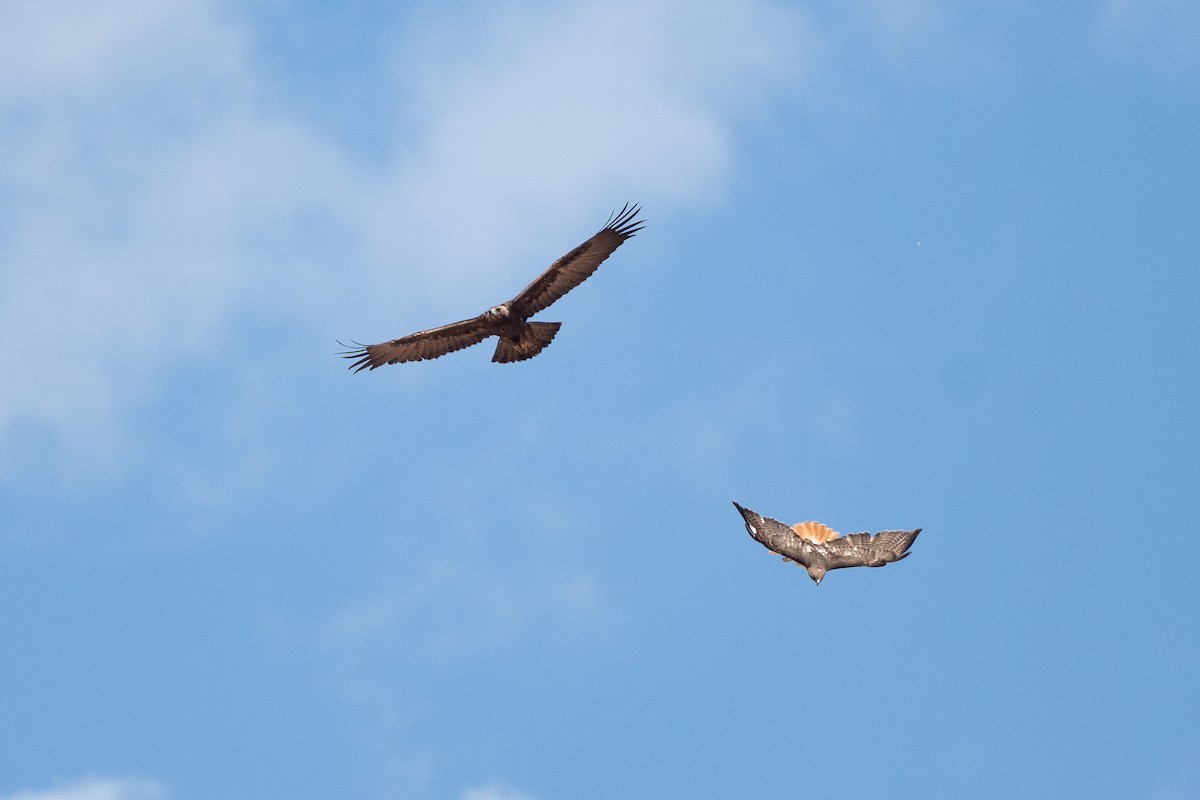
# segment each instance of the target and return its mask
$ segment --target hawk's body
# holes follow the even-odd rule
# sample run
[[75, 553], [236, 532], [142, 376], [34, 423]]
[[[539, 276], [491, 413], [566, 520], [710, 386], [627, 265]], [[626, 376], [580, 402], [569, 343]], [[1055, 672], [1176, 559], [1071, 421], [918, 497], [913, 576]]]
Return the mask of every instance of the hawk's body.
[[809, 575], [818, 585], [828, 570], [849, 567], [879, 567], [903, 559], [920, 532], [921, 528], [905, 531], [884, 531], [876, 534], [860, 533], [843, 536], [818, 522], [803, 522], [790, 527], [777, 520], [762, 516], [733, 502], [743, 517], [748, 531], [753, 538], [771, 551], [805, 567]]
[[546, 308], [589, 277], [616, 248], [642, 228], [645, 223], [636, 219], [640, 206], [626, 206], [619, 212], [614, 214], [598, 233], [559, 259], [519, 294], [508, 302], [494, 307], [478, 317], [419, 332], [384, 343], [361, 346], [342, 355], [353, 360], [351, 370], [374, 369], [382, 365], [436, 358], [445, 354], [474, 345], [493, 335], [499, 339], [492, 361], [507, 363], [533, 358], [552, 341], [560, 326], [560, 322], [528, 322], [530, 317]]

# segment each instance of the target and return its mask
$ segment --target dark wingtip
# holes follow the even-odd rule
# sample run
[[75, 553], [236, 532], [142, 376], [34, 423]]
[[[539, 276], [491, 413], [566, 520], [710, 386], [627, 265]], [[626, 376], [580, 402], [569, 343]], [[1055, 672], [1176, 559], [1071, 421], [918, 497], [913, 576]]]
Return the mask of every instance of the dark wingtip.
[[632, 204], [626, 203], [621, 210], [612, 214], [603, 229], [612, 231], [625, 238], [630, 238], [645, 227], [646, 221], [636, 219], [641, 209], [640, 204]]
[[[378, 365], [373, 363], [366, 346], [351, 339], [351, 345], [347, 345], [339, 340], [335, 340], [339, 346], [348, 349], [338, 353], [340, 357], [348, 359], [354, 359], [354, 362], [347, 368], [356, 373], [366, 369], [373, 370]], [[349, 348], [353, 345], [353, 350]]]

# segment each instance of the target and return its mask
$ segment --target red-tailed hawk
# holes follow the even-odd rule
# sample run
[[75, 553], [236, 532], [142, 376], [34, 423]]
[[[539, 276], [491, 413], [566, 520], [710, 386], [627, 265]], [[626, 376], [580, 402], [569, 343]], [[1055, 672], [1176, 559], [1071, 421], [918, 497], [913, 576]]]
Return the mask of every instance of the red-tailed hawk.
[[909, 556], [908, 551], [922, 529], [903, 531], [885, 531], [872, 535], [866, 532], [842, 536], [819, 522], [802, 522], [790, 527], [777, 520], [762, 516], [733, 502], [743, 517], [749, 534], [769, 550], [783, 557], [785, 561], [793, 561], [805, 567], [810, 577], [819, 585], [828, 570], [849, 567], [881, 567]]
[[512, 300], [492, 308], [478, 317], [423, 331], [384, 343], [369, 345], [354, 344], [357, 348], [340, 354], [354, 361], [350, 366], [355, 372], [390, 364], [436, 358], [448, 353], [474, 345], [493, 335], [499, 338], [492, 362], [509, 363], [533, 358], [552, 341], [560, 326], [561, 322], [528, 322], [530, 317], [546, 308], [589, 277], [608, 256], [643, 227], [644, 221], [636, 219], [640, 206], [626, 204], [621, 211], [613, 214], [602, 229], [589, 239], [559, 259]]

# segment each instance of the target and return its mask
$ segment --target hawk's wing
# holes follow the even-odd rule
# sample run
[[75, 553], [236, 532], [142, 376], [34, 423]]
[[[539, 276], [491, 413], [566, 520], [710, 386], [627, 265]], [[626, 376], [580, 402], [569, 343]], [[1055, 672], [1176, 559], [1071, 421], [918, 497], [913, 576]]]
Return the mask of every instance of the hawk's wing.
[[604, 227], [592, 237], [556, 261], [508, 304], [514, 313], [527, 318], [546, 308], [589, 277], [616, 248], [642, 228], [645, 222], [635, 219], [641, 207], [626, 204], [621, 211], [612, 215]]
[[355, 360], [349, 367], [356, 372], [365, 369], [374, 369], [382, 365], [436, 358], [451, 352], [477, 344], [491, 334], [480, 316], [436, 328], [418, 332], [392, 341], [370, 345], [360, 345], [355, 341], [356, 348], [340, 354], [345, 358]]
[[763, 516], [734, 502], [735, 506], [741, 514], [745, 522], [747, 530], [754, 539], [773, 552], [807, 567], [816, 559], [823, 563], [819, 547], [800, 537], [792, 528], [777, 520]]
[[850, 534], [821, 543], [811, 542], [799, 536], [792, 528], [777, 520], [762, 516], [734, 502], [743, 517], [750, 535], [770, 550], [807, 567], [814, 564], [824, 566], [827, 570], [857, 566], [878, 567], [903, 559], [922, 529], [903, 531], [883, 531], [873, 536], [869, 533]]
[[910, 531], [885, 531], [872, 535], [868, 533], [851, 534], [829, 541], [823, 545], [827, 551], [827, 569], [862, 566], [877, 567], [903, 559], [908, 555], [908, 551], [922, 529], [918, 528]]

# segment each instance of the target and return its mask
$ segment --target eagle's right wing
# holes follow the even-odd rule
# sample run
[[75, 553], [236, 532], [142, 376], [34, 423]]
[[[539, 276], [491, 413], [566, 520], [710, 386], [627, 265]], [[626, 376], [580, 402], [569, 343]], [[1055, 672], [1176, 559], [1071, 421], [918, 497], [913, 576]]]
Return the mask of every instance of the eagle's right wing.
[[640, 208], [637, 204], [631, 207], [627, 204], [621, 211], [613, 214], [602, 229], [586, 241], [557, 260], [508, 304], [514, 312], [527, 318], [546, 308], [592, 275], [602, 262], [625, 241], [637, 233], [645, 223], [636, 218]]
[[448, 353], [477, 344], [491, 334], [480, 316], [436, 328], [422, 331], [392, 341], [370, 345], [361, 345], [355, 342], [356, 348], [342, 353], [342, 357], [355, 360], [349, 367], [356, 372], [365, 369], [374, 369], [382, 365], [436, 358]]

